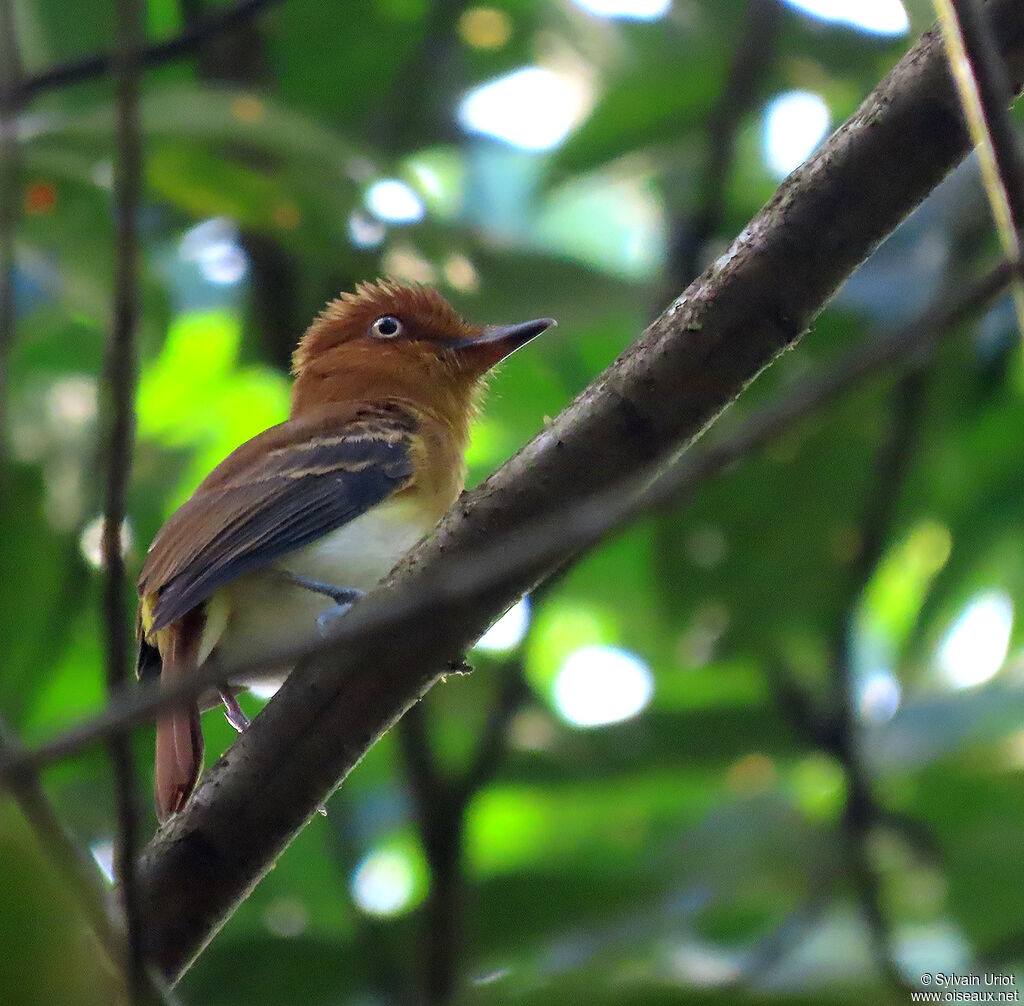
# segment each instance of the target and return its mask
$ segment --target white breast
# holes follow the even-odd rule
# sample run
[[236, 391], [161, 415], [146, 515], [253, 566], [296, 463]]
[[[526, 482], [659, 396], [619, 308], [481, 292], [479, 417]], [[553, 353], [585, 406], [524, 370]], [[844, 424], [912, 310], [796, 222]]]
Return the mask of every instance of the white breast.
[[[257, 658], [267, 652], [319, 639], [317, 617], [336, 603], [329, 597], [292, 584], [281, 573], [288, 572], [337, 587], [369, 590], [394, 567], [400, 558], [432, 528], [410, 500], [392, 500], [379, 505], [328, 535], [283, 557], [265, 569], [247, 574], [218, 591], [208, 605], [201, 659], [213, 651], [218, 659], [234, 662]], [[245, 683], [282, 679], [291, 668], [284, 668], [275, 673], [244, 679]]]

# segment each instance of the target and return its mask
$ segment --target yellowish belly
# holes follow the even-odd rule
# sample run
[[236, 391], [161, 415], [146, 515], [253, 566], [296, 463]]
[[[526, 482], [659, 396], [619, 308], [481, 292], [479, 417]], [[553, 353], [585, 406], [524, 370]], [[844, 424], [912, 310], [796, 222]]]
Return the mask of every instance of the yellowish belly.
[[[409, 500], [391, 500], [378, 506], [313, 543], [291, 553], [266, 568], [245, 575], [222, 588], [208, 602], [206, 627], [200, 654], [200, 663], [213, 653], [216, 659], [233, 663], [258, 658], [272, 651], [312, 642], [320, 638], [317, 617], [336, 604], [330, 597], [290, 583], [283, 572], [343, 588], [370, 589], [394, 567], [400, 558], [430, 530], [432, 525]], [[239, 679], [239, 684], [278, 682], [292, 669], [288, 667]]]

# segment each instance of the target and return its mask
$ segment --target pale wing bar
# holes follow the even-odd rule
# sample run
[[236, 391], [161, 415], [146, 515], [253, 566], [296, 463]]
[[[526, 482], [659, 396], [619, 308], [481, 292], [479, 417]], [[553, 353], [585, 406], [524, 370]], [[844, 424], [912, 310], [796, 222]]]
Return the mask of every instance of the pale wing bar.
[[412, 482], [411, 427], [393, 422], [354, 422], [348, 430], [278, 450], [257, 469], [242, 472], [228, 484], [200, 491], [186, 503], [164, 529], [169, 535], [178, 530], [169, 525], [211, 528], [203, 514], [212, 511], [220, 516], [219, 527], [211, 529], [210, 539], [197, 548], [188, 564], [158, 587], [151, 631], [172, 623], [229, 582], [331, 532], [402, 489]]

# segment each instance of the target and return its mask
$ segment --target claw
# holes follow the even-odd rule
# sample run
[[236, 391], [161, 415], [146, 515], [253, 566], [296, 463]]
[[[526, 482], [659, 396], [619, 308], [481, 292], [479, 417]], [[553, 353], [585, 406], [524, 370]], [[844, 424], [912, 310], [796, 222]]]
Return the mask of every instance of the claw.
[[352, 607], [354, 602], [340, 603], [327, 609], [317, 617], [317, 624], [319, 633], [323, 637], [328, 637], [331, 633], [331, 625], [335, 620], [348, 612]]
[[241, 708], [234, 694], [225, 687], [220, 687], [218, 691], [224, 707], [225, 716], [228, 722], [240, 733], [249, 727], [251, 721]]

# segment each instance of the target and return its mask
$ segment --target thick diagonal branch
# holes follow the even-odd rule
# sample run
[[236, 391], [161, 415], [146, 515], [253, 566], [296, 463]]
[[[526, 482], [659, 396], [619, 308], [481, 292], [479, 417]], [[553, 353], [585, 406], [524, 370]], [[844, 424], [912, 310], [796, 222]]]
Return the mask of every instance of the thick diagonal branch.
[[[438, 591], [459, 564], [493, 536], [558, 506], [564, 511], [641, 467], [690, 443], [763, 368], [798, 339], [843, 279], [967, 151], [967, 138], [939, 40], [930, 35], [922, 40], [812, 160], [790, 178], [723, 257], [654, 323], [634, 345], [528, 446], [452, 511], [432, 538], [406, 561], [384, 590], [373, 592], [349, 617], [371, 617], [397, 593]], [[429, 606], [382, 637], [339, 648], [299, 668], [251, 727], [208, 774], [187, 809], [156, 836], [141, 860], [140, 875], [152, 955], [170, 977], [181, 973], [324, 799], [384, 731], [434, 682], [446, 662], [464, 650], [495, 616], [549, 569], [523, 566], [493, 589], [482, 590], [463, 604]], [[1016, 91], [1024, 74], [1024, 8], [1015, 0], [997, 0], [988, 7]]]

